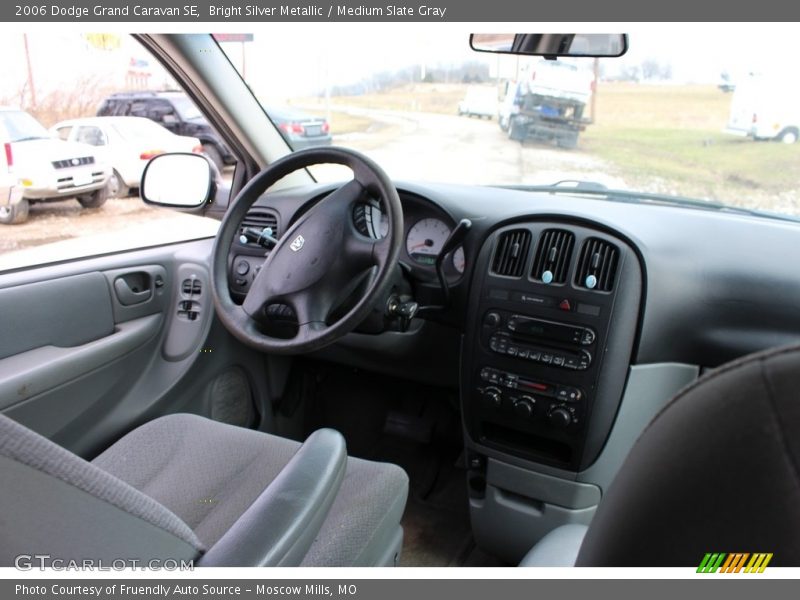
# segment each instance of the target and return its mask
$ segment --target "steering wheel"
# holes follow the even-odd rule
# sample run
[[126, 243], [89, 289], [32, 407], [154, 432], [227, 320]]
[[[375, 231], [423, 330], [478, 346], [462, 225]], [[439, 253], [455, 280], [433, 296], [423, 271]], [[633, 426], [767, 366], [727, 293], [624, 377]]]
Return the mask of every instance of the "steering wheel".
[[[385, 172], [369, 158], [352, 150], [334, 147], [308, 149], [292, 153], [274, 162], [255, 176], [234, 199], [223, 219], [214, 244], [212, 259], [212, 293], [217, 314], [228, 331], [245, 344], [262, 351], [280, 354], [297, 354], [317, 350], [336, 341], [359, 325], [370, 313], [376, 301], [389, 290], [402, 243], [403, 220], [401, 203], [396, 189]], [[248, 210], [265, 191], [285, 176], [299, 169], [322, 163], [332, 163], [348, 166], [355, 177], [325, 197], [295, 222], [280, 238], [252, 283], [243, 304], [239, 307], [231, 298], [228, 285], [228, 261], [231, 245]], [[352, 217], [353, 205], [359, 201], [366, 201], [368, 197], [378, 199], [389, 222], [388, 232], [382, 239], [376, 240], [357, 232]], [[295, 336], [287, 339], [268, 336], [257, 327], [266, 320], [265, 309], [271, 304], [285, 304], [292, 308], [297, 318], [298, 326]], [[378, 268], [365, 293], [346, 314], [334, 322], [327, 322], [330, 313], [342, 299], [342, 292], [373, 266]]]

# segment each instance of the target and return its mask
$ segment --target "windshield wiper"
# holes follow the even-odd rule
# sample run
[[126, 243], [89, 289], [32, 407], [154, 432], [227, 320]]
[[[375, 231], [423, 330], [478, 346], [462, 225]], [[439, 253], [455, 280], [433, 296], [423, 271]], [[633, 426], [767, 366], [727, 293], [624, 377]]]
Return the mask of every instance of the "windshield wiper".
[[746, 215], [772, 218], [794, 222], [799, 222], [800, 218], [788, 215], [728, 205], [718, 201], [697, 199], [688, 197], [626, 190], [611, 189], [597, 182], [576, 180], [564, 180], [551, 185], [540, 185], [536, 186], [522, 185], [499, 186], [505, 188], [533, 192], [593, 196], [602, 197], [609, 200], [637, 204], [643, 203], [676, 206], [706, 210], [714, 210]]

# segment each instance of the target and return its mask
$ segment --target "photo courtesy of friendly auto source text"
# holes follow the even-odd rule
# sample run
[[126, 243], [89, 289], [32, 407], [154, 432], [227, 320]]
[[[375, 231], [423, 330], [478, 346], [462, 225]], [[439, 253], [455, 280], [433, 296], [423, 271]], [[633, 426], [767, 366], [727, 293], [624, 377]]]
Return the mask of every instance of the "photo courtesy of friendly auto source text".
[[797, 384], [800, 341], [795, 261], [800, 257], [800, 88], [793, 74], [800, 45], [791, 8], [769, 1], [758, 9], [643, 5], [622, 0], [571, 5], [459, 2], [389, 4], [384, 2], [75, 2], [0, 6], [0, 469], [0, 586], [16, 597], [265, 597], [484, 596], [504, 593], [585, 595], [606, 586], [617, 595], [680, 594], [713, 584], [726, 594], [780, 593], [800, 573]]

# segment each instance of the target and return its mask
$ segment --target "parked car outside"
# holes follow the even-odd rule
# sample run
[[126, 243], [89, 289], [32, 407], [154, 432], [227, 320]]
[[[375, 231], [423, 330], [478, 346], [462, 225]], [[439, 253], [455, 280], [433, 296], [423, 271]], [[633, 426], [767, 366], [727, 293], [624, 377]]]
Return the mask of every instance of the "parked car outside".
[[5, 219], [9, 219], [14, 207], [19, 204], [22, 199], [22, 190], [14, 173], [13, 164], [13, 150], [4, 126], [0, 123], [0, 146], [2, 146], [2, 151], [0, 151], [0, 223]]
[[151, 120], [141, 117], [93, 117], [59, 122], [51, 128], [52, 132], [62, 140], [88, 144], [95, 147], [96, 156], [113, 168], [109, 183], [109, 195], [113, 197], [128, 197], [131, 189], [138, 188], [144, 168], [149, 160], [155, 156], [168, 152], [186, 153], [190, 152], [203, 153], [203, 148], [198, 138], [177, 135]]
[[55, 201], [74, 198], [85, 208], [96, 208], [104, 204], [107, 198], [107, 185], [111, 170], [106, 164], [97, 159], [93, 148], [89, 145], [61, 140], [52, 136], [43, 125], [25, 111], [7, 107], [0, 107], [0, 131], [4, 137], [4, 162], [11, 162], [22, 189], [22, 199], [15, 203], [10, 203], [0, 210], [0, 223], [7, 224], [21, 223], [27, 219], [29, 203]]
[[264, 106], [266, 113], [277, 127], [286, 141], [294, 150], [314, 146], [323, 146], [332, 144], [332, 137], [328, 121], [324, 118], [310, 115], [293, 108]]
[[752, 74], [740, 81], [733, 93], [729, 119], [725, 132], [758, 140], [772, 140], [790, 144], [796, 143], [800, 135], [800, 86], [791, 79], [780, 76], [768, 76]]
[[491, 119], [497, 116], [498, 111], [497, 90], [494, 86], [488, 87], [469, 87], [464, 98], [458, 105], [458, 115], [474, 116]]
[[177, 135], [195, 137], [200, 140], [204, 153], [221, 171], [225, 165], [234, 164], [235, 158], [228, 147], [185, 93], [174, 91], [144, 91], [140, 92], [124, 92], [112, 94], [102, 102], [97, 112], [97, 116], [130, 116], [147, 118], [161, 125]]

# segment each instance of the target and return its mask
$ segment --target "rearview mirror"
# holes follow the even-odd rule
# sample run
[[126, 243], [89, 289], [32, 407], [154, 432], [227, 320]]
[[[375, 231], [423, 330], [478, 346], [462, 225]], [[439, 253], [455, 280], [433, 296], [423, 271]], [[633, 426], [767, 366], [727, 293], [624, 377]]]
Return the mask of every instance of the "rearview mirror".
[[628, 48], [627, 34], [525, 34], [477, 34], [470, 35], [470, 45], [474, 51], [542, 56], [550, 58], [563, 57], [618, 57], [624, 55]]
[[159, 155], [151, 159], [145, 167], [140, 184], [142, 200], [148, 204], [176, 208], [199, 208], [208, 202], [213, 197], [215, 182], [211, 164], [203, 155], [188, 153], [170, 153]]

